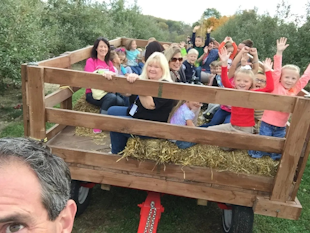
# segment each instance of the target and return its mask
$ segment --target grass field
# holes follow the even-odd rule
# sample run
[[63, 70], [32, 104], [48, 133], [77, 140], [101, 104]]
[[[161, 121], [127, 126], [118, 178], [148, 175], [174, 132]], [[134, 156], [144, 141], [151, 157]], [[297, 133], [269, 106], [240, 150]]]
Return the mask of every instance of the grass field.
[[[93, 190], [92, 200], [89, 207], [82, 216], [76, 218], [73, 232], [82, 233], [132, 233], [137, 232], [140, 209], [137, 205], [145, 201], [146, 195], [145, 191], [126, 189], [112, 186], [111, 191], [102, 191], [98, 185]], [[221, 212], [214, 203], [210, 203], [205, 207], [196, 205], [196, 200], [187, 198], [168, 195], [162, 196], [162, 204], [165, 209], [159, 224], [158, 233], [169, 233], [173, 232], [190, 233], [214, 233], [221, 232]], [[301, 218], [297, 221], [279, 219], [257, 215], [255, 216], [254, 233], [299, 233], [310, 232], [310, 163], [309, 161], [299, 190], [298, 197], [303, 207]], [[23, 137], [22, 110], [13, 108], [21, 102], [20, 94], [20, 90], [10, 90], [5, 96], [1, 102], [0, 113], [0, 137]], [[73, 95], [73, 103], [84, 94], [83, 88]], [[47, 124], [48, 128], [52, 124]]]

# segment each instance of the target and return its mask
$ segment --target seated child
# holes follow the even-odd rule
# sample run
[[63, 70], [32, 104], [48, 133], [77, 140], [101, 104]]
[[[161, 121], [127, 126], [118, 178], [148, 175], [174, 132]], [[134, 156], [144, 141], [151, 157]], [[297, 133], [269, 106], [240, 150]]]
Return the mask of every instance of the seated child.
[[128, 66], [130, 66], [133, 72], [139, 75], [142, 73], [143, 64], [141, 61], [139, 64], [138, 59], [138, 57], [140, 53], [138, 49], [137, 50], [137, 45], [135, 40], [129, 40], [126, 47], [126, 57], [128, 61]]
[[[178, 125], [195, 127], [196, 123], [195, 124], [195, 119], [197, 119], [200, 110], [201, 104], [202, 103], [191, 101], [179, 101], [177, 105], [173, 108], [170, 114], [168, 121], [169, 123]], [[170, 140], [173, 142], [181, 149], [185, 149], [194, 145], [195, 145], [195, 143], [182, 141], [174, 140]]]
[[127, 73], [129, 74], [132, 73], [132, 69], [128, 66], [127, 65], [126, 50], [124, 47], [119, 47], [121, 48], [116, 48], [115, 51], [119, 57], [120, 58], [120, 62], [124, 68], [125, 68]]
[[124, 76], [128, 75], [126, 70], [122, 64], [121, 63], [120, 59], [118, 55], [115, 51], [111, 51], [110, 54], [110, 58], [111, 62], [112, 62], [117, 74], [123, 76]]
[[188, 60], [184, 61], [182, 66], [184, 70], [186, 78], [187, 83], [191, 83], [197, 76], [197, 71], [195, 65], [196, 59], [197, 61], [198, 54], [197, 50], [193, 49], [190, 49], [188, 52], [187, 59]]
[[[298, 66], [292, 65], [286, 65], [282, 67], [282, 57], [283, 51], [289, 46], [286, 44], [287, 38], [281, 37], [277, 42], [277, 52], [274, 57], [275, 67], [273, 75], [274, 89], [272, 93], [280, 95], [295, 96], [305, 87], [310, 79], [310, 63], [308, 66], [302, 77], [300, 77], [300, 70]], [[289, 118], [290, 113], [281, 112], [268, 110], [265, 110], [263, 114], [259, 133], [260, 135], [271, 136], [282, 138], [284, 138], [286, 133], [286, 124]], [[270, 156], [273, 160], [277, 160], [281, 158], [281, 154], [249, 150], [249, 155], [254, 158], [260, 158], [264, 155]], [[268, 83], [268, 76], [267, 81]]]
[[[263, 92], [269, 92], [273, 91], [273, 84], [271, 71], [272, 67], [271, 59], [266, 59], [264, 62], [265, 70], [267, 79], [267, 83], [265, 88], [263, 88], [252, 90], [254, 82], [254, 74], [252, 70], [246, 67], [242, 67], [235, 72], [234, 79], [234, 84], [231, 84], [228, 78], [227, 73], [227, 63], [230, 55], [224, 47], [219, 54], [222, 62], [222, 72], [221, 76], [224, 87], [229, 88], [233, 88], [241, 90], [249, 90]], [[231, 123], [213, 126], [207, 128], [214, 131], [227, 131], [243, 133], [253, 133], [253, 126], [255, 125], [254, 116], [254, 109], [239, 107], [232, 106], [231, 113]]]

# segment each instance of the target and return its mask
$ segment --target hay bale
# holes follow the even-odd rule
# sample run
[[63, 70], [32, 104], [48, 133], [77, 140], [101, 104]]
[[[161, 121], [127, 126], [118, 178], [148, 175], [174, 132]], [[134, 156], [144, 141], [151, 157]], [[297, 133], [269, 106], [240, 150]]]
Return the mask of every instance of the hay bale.
[[[103, 131], [102, 133], [96, 134], [93, 133], [93, 129], [77, 126], [75, 130], [75, 134], [79, 136], [85, 136], [93, 138], [95, 143], [99, 145], [103, 143], [104, 137], [105, 139], [108, 135], [108, 132]], [[84, 112], [95, 113], [99, 114], [100, 110], [100, 107], [90, 104], [86, 101], [84, 94], [76, 103], [73, 108], [73, 110], [78, 111]]]
[[264, 157], [260, 159], [256, 159], [252, 158], [248, 155], [246, 150], [237, 150], [229, 152], [221, 150], [219, 147], [215, 146], [198, 144], [192, 147], [185, 149], [180, 149], [173, 143], [167, 140], [161, 139], [149, 139], [143, 140], [137, 137], [135, 138], [130, 138], [127, 143], [125, 150], [122, 152], [123, 158], [128, 157], [133, 157], [142, 160], [146, 159], [155, 161], [161, 164], [172, 163], [184, 166], [196, 166], [207, 167], [219, 170], [240, 173], [252, 174], [272, 177], [276, 174], [279, 163], [278, 161], [274, 161], [269, 157]]

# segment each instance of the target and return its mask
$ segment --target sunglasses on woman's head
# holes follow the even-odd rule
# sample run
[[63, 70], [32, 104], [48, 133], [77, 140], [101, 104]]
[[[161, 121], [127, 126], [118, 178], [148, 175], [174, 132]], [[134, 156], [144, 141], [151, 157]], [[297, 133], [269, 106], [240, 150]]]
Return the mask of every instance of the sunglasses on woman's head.
[[170, 62], [171, 61], [172, 62], [176, 62], [177, 61], [182, 62], [183, 60], [183, 58], [171, 58]]

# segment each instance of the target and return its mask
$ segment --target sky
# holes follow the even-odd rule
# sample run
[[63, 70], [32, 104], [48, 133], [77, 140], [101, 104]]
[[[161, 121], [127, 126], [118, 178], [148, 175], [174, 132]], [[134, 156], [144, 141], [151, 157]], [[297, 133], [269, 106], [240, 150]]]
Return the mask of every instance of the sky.
[[[181, 0], [137, 0], [137, 5], [142, 9], [142, 14], [149, 15], [165, 19], [169, 19], [178, 21], [182, 21], [189, 24], [192, 24], [200, 19], [201, 16], [205, 9], [210, 8], [215, 8], [220, 12], [222, 16], [226, 15], [227, 16], [233, 15], [236, 11], [240, 10], [249, 9], [254, 9], [255, 5], [258, 9], [258, 13], [262, 14], [268, 12], [272, 17], [275, 13], [277, 4], [281, 2], [281, 0], [260, 0], [256, 1], [246, 0], [227, 0], [223, 1], [217, 0], [218, 1], [196, 0], [189, 0], [185, 1]], [[291, 5], [291, 13], [305, 16], [306, 10], [305, 4], [310, 0], [284, 0]], [[129, 3], [135, 0], [128, 0]]]

